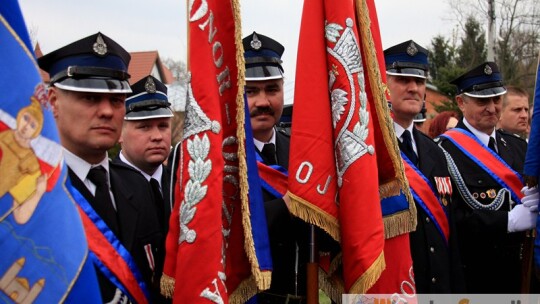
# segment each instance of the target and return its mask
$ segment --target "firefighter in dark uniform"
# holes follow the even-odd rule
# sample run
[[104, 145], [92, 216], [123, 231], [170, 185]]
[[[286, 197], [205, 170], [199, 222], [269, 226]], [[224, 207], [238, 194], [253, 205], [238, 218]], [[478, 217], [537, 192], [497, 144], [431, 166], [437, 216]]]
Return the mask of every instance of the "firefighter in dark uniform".
[[[171, 143], [171, 122], [173, 115], [167, 95], [167, 87], [155, 77], [149, 75], [131, 85], [132, 93], [128, 94], [125, 107], [126, 111], [121, 136], [119, 141], [122, 149], [112, 163], [134, 169], [144, 176], [152, 189], [155, 201], [154, 208], [160, 224], [162, 234], [167, 235], [172, 205], [170, 199], [170, 170], [163, 164], [169, 155]], [[160, 282], [165, 256], [165, 243], [154, 249], [151, 256], [154, 262], [154, 276], [152, 280], [153, 302], [166, 302], [165, 298], [160, 295]]]
[[[159, 221], [153, 209], [153, 197], [150, 187], [142, 175], [131, 169], [118, 166], [110, 162], [107, 151], [117, 143], [120, 136], [124, 115], [126, 94], [130, 93], [128, 66], [130, 59], [129, 53], [112, 39], [101, 33], [96, 33], [38, 58], [39, 67], [50, 74], [49, 100], [58, 128], [71, 184], [86, 200], [75, 198], [80, 205], [91, 205], [84, 212], [91, 212], [89, 217], [105, 241], [93, 242], [89, 249], [98, 254], [94, 260], [103, 303], [123, 303], [135, 299], [126, 294], [127, 286], [150, 286], [153, 274], [153, 263], [148, 254], [163, 243], [165, 237], [160, 230]], [[130, 269], [120, 268], [123, 260]]]
[[[416, 202], [418, 221], [416, 231], [410, 233], [410, 244], [416, 288], [416, 292], [420, 294], [433, 293], [463, 293], [462, 274], [455, 239], [453, 220], [448, 211], [451, 202], [452, 188], [444, 156], [434, 141], [415, 127], [414, 122], [415, 117], [422, 112], [428, 74], [428, 57], [427, 50], [410, 40], [388, 48], [384, 51], [392, 115], [400, 149], [409, 166], [417, 175], [413, 176], [410, 170], [405, 170]], [[417, 182], [419, 177], [425, 182]]]
[[[279, 122], [284, 107], [283, 72], [281, 57], [285, 48], [278, 42], [269, 37], [254, 32], [243, 39], [246, 62], [246, 80], [245, 91], [248, 101], [255, 146], [264, 164], [269, 165], [277, 165], [288, 170], [289, 148], [290, 137], [283, 132], [277, 131], [276, 126]], [[264, 189], [263, 196], [267, 221], [273, 266], [271, 284], [271, 288], [257, 295], [257, 303], [301, 303], [305, 301], [306, 291], [306, 274], [308, 230], [307, 224], [289, 214], [286, 200], [274, 196]]]
[[527, 145], [525, 141], [513, 135], [495, 129], [500, 116], [502, 97], [506, 92], [498, 66], [492, 62], [485, 62], [462, 75], [452, 82], [457, 88], [456, 102], [463, 113], [463, 117], [454, 129], [449, 130], [437, 139], [447, 158], [450, 173], [463, 199], [452, 206], [458, 229], [458, 240], [468, 293], [520, 293], [522, 252], [525, 231], [535, 226], [538, 210], [537, 189], [523, 188], [521, 177]]

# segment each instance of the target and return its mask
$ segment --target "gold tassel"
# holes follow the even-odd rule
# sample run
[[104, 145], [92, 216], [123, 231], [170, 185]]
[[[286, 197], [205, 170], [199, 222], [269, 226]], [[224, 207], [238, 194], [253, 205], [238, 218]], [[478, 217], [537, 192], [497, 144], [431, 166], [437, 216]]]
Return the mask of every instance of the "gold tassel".
[[160, 282], [160, 290], [162, 295], [167, 298], [172, 298], [174, 294], [175, 284], [175, 279], [169, 276], [162, 272], [162, 276]]

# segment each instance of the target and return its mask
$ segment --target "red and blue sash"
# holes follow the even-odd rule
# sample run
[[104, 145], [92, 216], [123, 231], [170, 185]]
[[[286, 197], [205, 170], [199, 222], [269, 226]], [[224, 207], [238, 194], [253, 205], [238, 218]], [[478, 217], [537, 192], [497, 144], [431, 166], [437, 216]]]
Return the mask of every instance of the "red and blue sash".
[[446, 244], [448, 244], [450, 230], [449, 229], [448, 217], [439, 197], [436, 193], [431, 183], [415, 165], [406, 157], [404, 153], [401, 153], [405, 169], [405, 173], [409, 182], [412, 194], [417, 203], [426, 213], [433, 222], [444, 239]]
[[110, 281], [133, 301], [137, 303], [149, 303], [150, 296], [145, 284], [139, 271], [129, 252], [125, 248], [106, 224], [99, 216], [83, 196], [71, 183], [69, 178], [66, 182], [66, 187], [77, 203], [78, 208], [86, 235], [91, 255], [93, 256], [95, 264], [99, 269]]
[[517, 203], [521, 203], [521, 199], [524, 195], [520, 192], [523, 187], [523, 180], [519, 173], [512, 169], [508, 164], [489, 148], [483, 144], [471, 133], [465, 130], [457, 128], [450, 129], [443, 134], [441, 136], [448, 139], [461, 151], [468, 157], [476, 163], [499, 184], [510, 191], [513, 200]]
[[261, 156], [257, 152], [257, 166], [262, 188], [266, 190], [276, 198], [280, 198], [284, 196], [287, 191], [288, 187], [288, 174], [287, 170], [282, 167], [278, 165], [267, 165], [263, 163]]

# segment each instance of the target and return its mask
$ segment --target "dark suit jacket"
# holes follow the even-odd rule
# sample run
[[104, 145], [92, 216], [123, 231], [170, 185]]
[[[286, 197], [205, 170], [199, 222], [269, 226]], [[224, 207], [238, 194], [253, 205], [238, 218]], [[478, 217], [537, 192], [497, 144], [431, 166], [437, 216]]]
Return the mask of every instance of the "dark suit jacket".
[[[449, 206], [445, 208], [449, 216], [450, 240], [447, 244], [428, 214], [420, 205], [416, 203], [418, 223], [415, 231], [410, 234], [410, 242], [416, 288], [416, 292], [420, 294], [437, 293], [443, 294], [464, 292], [463, 277], [455, 235], [455, 226], [452, 215], [449, 211]], [[414, 129], [413, 134], [416, 144], [419, 159], [418, 168], [436, 189], [435, 177], [449, 177], [444, 155], [435, 142], [418, 130]], [[453, 199], [448, 195], [444, 196], [445, 201], [450, 203]]]
[[[162, 200], [162, 205], [164, 212], [163, 218], [158, 218], [163, 227], [162, 232], [165, 236], [167, 234], [168, 230], [169, 219], [171, 211], [170, 194], [170, 182], [171, 184], [170, 175], [170, 169], [167, 167], [162, 165], [163, 173], [162, 172], [161, 183], [162, 193], [157, 193], [162, 196], [163, 202]], [[126, 166], [131, 169], [128, 164], [124, 163], [118, 155], [112, 162], [117, 165]]]
[[[152, 274], [152, 289], [154, 302], [163, 302], [167, 300], [161, 296], [159, 284], [163, 270], [165, 255], [165, 239], [168, 232], [169, 223], [169, 219], [171, 212], [170, 198], [169, 194], [170, 186], [170, 178], [169, 169], [163, 166], [163, 172], [161, 180], [162, 200], [161, 204], [163, 209], [158, 209], [154, 199], [147, 202], [146, 210], [150, 210], [155, 214], [159, 224], [160, 232], [162, 236], [159, 246], [155, 248], [154, 256], [155, 268]], [[154, 191], [153, 190], [142, 174], [135, 170], [127, 164], [122, 161], [118, 155], [112, 162], [114, 164], [120, 168], [124, 168], [127, 175], [130, 172], [141, 176], [146, 183], [144, 187], [149, 187], [151, 192]], [[163, 210], [164, 213], [162, 217], [159, 210]], [[155, 197], [156, 193], [152, 193], [153, 197]], [[161, 196], [161, 192], [156, 194]]]
[[[453, 204], [453, 211], [458, 229], [458, 239], [468, 293], [519, 293], [521, 278], [521, 259], [520, 254], [524, 233], [507, 233], [508, 215], [510, 208], [509, 198], [505, 197], [504, 203], [500, 209], [495, 211], [473, 209], [463, 200]], [[499, 191], [502, 187], [472, 160], [454, 145], [451, 141], [441, 138], [441, 145], [452, 157], [469, 191], [478, 195], [492, 189]], [[499, 156], [511, 167], [520, 174], [522, 173], [527, 143], [518, 137], [497, 130], [496, 134]], [[493, 200], [487, 197], [483, 199], [479, 196], [478, 201], [483, 204], [488, 204]], [[461, 120], [456, 127], [470, 131]]]
[[[152, 286], [152, 277], [153, 273], [150, 267], [144, 248], [145, 245], [151, 245], [154, 255], [159, 255], [159, 249], [163, 244], [165, 237], [161, 232], [158, 220], [152, 207], [153, 202], [153, 197], [148, 183], [140, 173], [131, 168], [126, 165], [121, 165], [110, 163], [110, 178], [111, 186], [117, 208], [117, 215], [120, 228], [120, 233], [116, 236], [131, 255], [147, 286]], [[116, 288], [102, 275], [100, 271], [97, 271], [100, 287], [102, 290], [102, 298], [106, 301], [110, 301]], [[69, 175], [73, 184], [89, 202], [91, 205], [95, 204], [94, 198], [79, 178], [69, 169]]]

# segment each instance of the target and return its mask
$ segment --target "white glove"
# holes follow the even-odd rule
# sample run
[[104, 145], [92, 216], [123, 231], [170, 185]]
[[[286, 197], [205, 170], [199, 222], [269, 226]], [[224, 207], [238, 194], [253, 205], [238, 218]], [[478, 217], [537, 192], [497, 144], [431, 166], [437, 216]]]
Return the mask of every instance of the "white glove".
[[537, 187], [530, 188], [526, 186], [520, 191], [525, 195], [521, 200], [523, 205], [529, 208], [531, 212], [538, 212], [539, 196], [539, 192]]
[[508, 226], [507, 228], [508, 232], [513, 232], [530, 230], [536, 226], [536, 222], [538, 213], [530, 211], [529, 207], [522, 205], [524, 204], [519, 204], [512, 209], [508, 214]]

